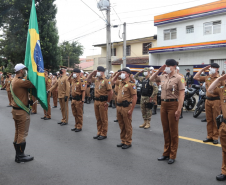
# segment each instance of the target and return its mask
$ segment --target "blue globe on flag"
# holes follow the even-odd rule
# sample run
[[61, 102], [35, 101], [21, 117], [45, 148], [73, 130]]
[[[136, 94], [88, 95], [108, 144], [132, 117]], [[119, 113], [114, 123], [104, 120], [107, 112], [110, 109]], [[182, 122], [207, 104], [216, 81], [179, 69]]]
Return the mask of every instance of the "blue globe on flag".
[[38, 40], [35, 47], [34, 52], [34, 60], [37, 66], [37, 72], [42, 73], [44, 73], [44, 65], [43, 58], [41, 50], [40, 41]]

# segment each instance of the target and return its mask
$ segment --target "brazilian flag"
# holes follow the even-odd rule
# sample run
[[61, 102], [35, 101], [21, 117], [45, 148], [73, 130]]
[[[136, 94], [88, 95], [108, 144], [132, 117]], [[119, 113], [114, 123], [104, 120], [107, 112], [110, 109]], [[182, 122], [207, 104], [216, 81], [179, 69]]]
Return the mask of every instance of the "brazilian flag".
[[44, 69], [44, 64], [40, 43], [40, 39], [38, 25], [36, 10], [34, 0], [32, 0], [32, 5], [29, 23], [26, 48], [25, 59], [25, 65], [28, 69], [27, 79], [31, 81], [31, 82], [35, 87], [36, 88], [32, 90], [32, 95], [34, 95], [38, 100], [43, 108], [46, 110], [48, 109], [47, 97], [45, 80]]

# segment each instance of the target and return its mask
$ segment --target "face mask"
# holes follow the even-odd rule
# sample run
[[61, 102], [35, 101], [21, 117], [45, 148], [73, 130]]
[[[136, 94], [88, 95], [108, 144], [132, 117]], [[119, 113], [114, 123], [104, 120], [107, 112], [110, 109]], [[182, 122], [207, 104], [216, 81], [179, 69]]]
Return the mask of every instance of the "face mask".
[[117, 77], [121, 78], [121, 75], [120, 75]]
[[96, 76], [99, 77], [101, 76], [101, 73], [99, 72], [97, 72]]
[[143, 73], [145, 77], [146, 76], [148, 75], [148, 72], [145, 72]]
[[171, 73], [170, 67], [167, 67], [166, 66], [165, 71], [167, 74]]
[[211, 74], [215, 74], [216, 73], [216, 69], [214, 68], [210, 68], [210, 72]]
[[73, 74], [73, 78], [76, 78], [77, 76], [77, 74]]
[[126, 77], [124, 73], [121, 74], [121, 79], [125, 79]]

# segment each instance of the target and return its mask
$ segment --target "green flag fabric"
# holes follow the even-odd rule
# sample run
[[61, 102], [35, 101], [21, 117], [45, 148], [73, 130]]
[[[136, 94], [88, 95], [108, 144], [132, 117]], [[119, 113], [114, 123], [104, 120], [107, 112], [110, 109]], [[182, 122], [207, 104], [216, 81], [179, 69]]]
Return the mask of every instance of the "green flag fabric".
[[38, 25], [36, 10], [35, 4], [34, 0], [32, 0], [32, 5], [29, 23], [26, 48], [25, 59], [25, 66], [28, 68], [28, 72], [27, 77], [35, 87], [36, 88], [32, 90], [32, 94], [36, 97], [43, 108], [43, 109], [47, 110], [48, 108], [47, 97], [45, 80], [44, 69], [44, 64], [40, 43], [40, 39]]

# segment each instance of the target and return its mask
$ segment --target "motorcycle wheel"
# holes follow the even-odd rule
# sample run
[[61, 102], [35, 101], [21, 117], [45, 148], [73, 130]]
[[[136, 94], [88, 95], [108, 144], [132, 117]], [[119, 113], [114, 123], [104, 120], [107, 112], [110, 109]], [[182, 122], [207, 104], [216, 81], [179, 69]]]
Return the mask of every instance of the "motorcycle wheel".
[[193, 117], [196, 118], [200, 115], [205, 108], [205, 102], [203, 101], [200, 105], [200, 106], [196, 108], [193, 114]]
[[193, 97], [192, 96], [193, 102], [193, 103], [186, 106], [185, 106], [187, 110], [191, 110], [195, 107], [196, 103], [196, 99]]

